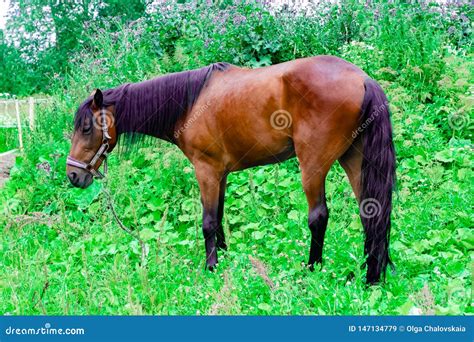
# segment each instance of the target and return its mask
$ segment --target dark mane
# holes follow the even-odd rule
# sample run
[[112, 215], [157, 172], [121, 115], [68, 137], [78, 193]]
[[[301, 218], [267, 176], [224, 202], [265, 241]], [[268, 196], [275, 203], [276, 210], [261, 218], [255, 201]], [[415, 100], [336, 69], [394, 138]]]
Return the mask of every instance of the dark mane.
[[[230, 66], [226, 63], [215, 63], [205, 67], [194, 70], [174, 73], [137, 83], [128, 83], [115, 88], [103, 91], [105, 106], [115, 105], [115, 122], [118, 134], [126, 133], [151, 135], [173, 141], [173, 129], [178, 119], [192, 107], [206, 83], [214, 71], [224, 71]], [[75, 117], [75, 130], [81, 127], [82, 123], [86, 117], [91, 115], [90, 108], [92, 97], [90, 97], [80, 105]]]

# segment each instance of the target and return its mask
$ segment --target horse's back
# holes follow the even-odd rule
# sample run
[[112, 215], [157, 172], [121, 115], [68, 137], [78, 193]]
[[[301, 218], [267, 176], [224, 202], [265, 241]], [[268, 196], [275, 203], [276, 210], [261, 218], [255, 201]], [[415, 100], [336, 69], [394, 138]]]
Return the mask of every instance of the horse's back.
[[184, 133], [179, 144], [188, 146], [188, 156], [204, 149], [206, 158], [213, 158], [221, 160], [225, 168], [236, 170], [252, 166], [281, 161], [295, 155], [294, 139], [310, 139], [307, 132], [312, 136], [318, 135], [318, 131], [333, 130], [341, 125], [341, 134], [347, 134], [357, 124], [360, 107], [364, 92], [363, 81], [367, 76], [355, 66], [339, 58], [330, 56], [309, 57], [258, 69], [248, 69], [230, 66], [223, 71], [214, 73], [191, 111], [185, 119], [194, 121]]

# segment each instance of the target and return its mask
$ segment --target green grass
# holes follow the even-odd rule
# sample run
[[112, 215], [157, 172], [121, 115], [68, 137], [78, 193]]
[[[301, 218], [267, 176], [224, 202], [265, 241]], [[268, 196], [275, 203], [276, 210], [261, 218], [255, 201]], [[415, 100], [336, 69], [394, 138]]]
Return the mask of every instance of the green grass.
[[[300, 18], [271, 17], [266, 11], [260, 27], [246, 6], [236, 8], [248, 18], [245, 25], [228, 24], [226, 32], [208, 25], [210, 32], [199, 33], [214, 39], [206, 50], [200, 37], [171, 37], [173, 24], [180, 28], [183, 20], [197, 20], [193, 13], [178, 11], [171, 16], [147, 24], [145, 32], [157, 37], [166, 54], [157, 56], [149, 51], [151, 37], [139, 38], [126, 28], [117, 36], [106, 34], [88, 37], [101, 51], [86, 50], [78, 54], [69, 74], [54, 84], [53, 104], [38, 111], [38, 129], [25, 137], [25, 153], [18, 157], [10, 179], [0, 191], [0, 314], [189, 314], [376, 315], [419, 313], [426, 314], [472, 314], [472, 251], [474, 247], [473, 220], [472, 100], [473, 62], [469, 44], [456, 49], [443, 27], [451, 25], [450, 19], [423, 12], [389, 12], [390, 8], [382, 8], [379, 19], [385, 22], [376, 37], [363, 39], [354, 32], [373, 20], [371, 11], [361, 8], [358, 17], [347, 23], [351, 10], [343, 11], [323, 26]], [[304, 55], [332, 52], [360, 66], [381, 83], [390, 100], [397, 158], [397, 190], [394, 201], [391, 253], [396, 269], [388, 272], [385, 284], [369, 287], [364, 284], [363, 232], [355, 199], [340, 166], [335, 164], [326, 180], [330, 219], [325, 241], [323, 269], [309, 272], [304, 265], [309, 253], [309, 230], [307, 226], [307, 208], [296, 160], [231, 174], [225, 201], [224, 225], [229, 246], [228, 252], [219, 254], [219, 265], [214, 273], [204, 271], [204, 255], [198, 187], [192, 166], [177, 148], [161, 141], [123, 155], [111, 154], [109, 183], [119, 215], [125, 224], [139, 231], [148, 251], [145, 264], [140, 265], [140, 244], [116, 226], [98, 180], [87, 190], [71, 188], [64, 174], [65, 159], [70, 147], [73, 114], [79, 100], [85, 98], [95, 86], [105, 87], [224, 59], [235, 51], [240, 63], [254, 66], [268, 62], [268, 54], [285, 60]], [[293, 45], [279, 44], [278, 30], [293, 33]], [[214, 11], [209, 20], [223, 13]], [[417, 30], [406, 28], [416, 24]]]
[[[220, 255], [219, 269], [213, 273], [205, 272], [198, 189], [189, 164], [174, 147], [163, 145], [139, 151], [145, 158], [136, 158], [132, 161], [112, 161], [110, 182], [120, 215], [127, 224], [138, 228], [149, 249], [146, 265], [140, 266], [140, 252], [137, 242], [118, 228], [106, 206], [99, 182], [86, 191], [70, 188], [63, 183], [46, 202], [41, 215], [30, 212], [24, 216], [16, 215], [11, 217], [2, 237], [1, 312], [13, 314], [333, 314], [407, 314], [414, 306], [426, 313], [457, 314], [470, 311], [470, 261], [467, 250], [472, 247], [472, 234], [465, 209], [470, 202], [467, 182], [444, 180], [450, 175], [432, 166], [404, 170], [403, 163], [399, 168], [399, 192], [395, 202], [392, 250], [396, 273], [389, 272], [386, 284], [367, 288], [363, 282], [363, 236], [355, 201], [340, 166], [333, 169], [328, 180], [328, 203], [331, 213], [324, 254], [325, 263], [322, 271], [310, 272], [303, 266], [308, 254], [309, 232], [306, 226], [306, 205], [295, 160], [276, 166], [263, 167], [230, 175], [226, 202], [225, 227], [229, 243], [229, 252]], [[250, 256], [261, 262], [274, 286], [270, 287], [261, 271], [251, 265]], [[20, 213], [22, 204], [12, 201], [12, 210]], [[427, 179], [426, 175], [434, 169], [438, 178]], [[43, 175], [47, 184], [50, 176]]]
[[8, 151], [18, 147], [18, 136], [17, 129], [15, 128], [0, 128], [0, 153]]

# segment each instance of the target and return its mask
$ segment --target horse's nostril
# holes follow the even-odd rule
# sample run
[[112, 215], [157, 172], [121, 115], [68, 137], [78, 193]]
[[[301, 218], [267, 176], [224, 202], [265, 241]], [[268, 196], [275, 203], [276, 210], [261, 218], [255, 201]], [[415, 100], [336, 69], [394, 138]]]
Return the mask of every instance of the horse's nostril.
[[73, 171], [72, 171], [68, 173], [68, 177], [71, 181], [72, 182], [74, 183], [77, 178], [77, 173]]

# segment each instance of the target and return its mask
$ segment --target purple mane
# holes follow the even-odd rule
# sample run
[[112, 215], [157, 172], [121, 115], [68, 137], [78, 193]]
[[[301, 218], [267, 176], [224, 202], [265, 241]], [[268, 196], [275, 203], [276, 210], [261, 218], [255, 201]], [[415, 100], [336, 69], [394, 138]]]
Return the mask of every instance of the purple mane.
[[[174, 127], [179, 118], [190, 110], [204, 87], [214, 71], [225, 71], [230, 65], [226, 63], [215, 63], [199, 69], [174, 73], [137, 83], [129, 83], [103, 91], [104, 99], [104, 106], [115, 105], [115, 123], [118, 134], [129, 133], [133, 136], [140, 134], [148, 135], [164, 139], [172, 142]], [[91, 115], [89, 108], [93, 97], [89, 98], [81, 104], [75, 116], [75, 130], [82, 126], [85, 117]]]

